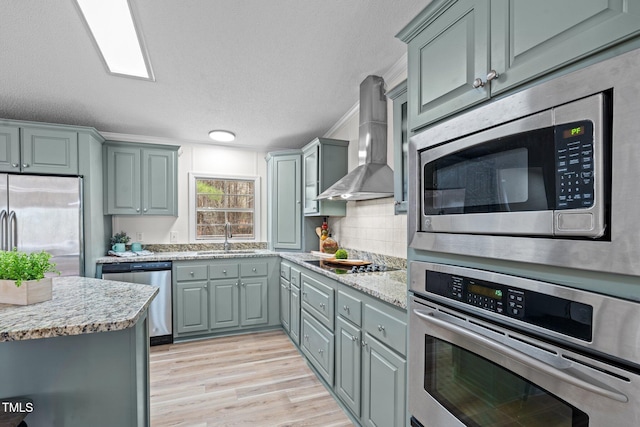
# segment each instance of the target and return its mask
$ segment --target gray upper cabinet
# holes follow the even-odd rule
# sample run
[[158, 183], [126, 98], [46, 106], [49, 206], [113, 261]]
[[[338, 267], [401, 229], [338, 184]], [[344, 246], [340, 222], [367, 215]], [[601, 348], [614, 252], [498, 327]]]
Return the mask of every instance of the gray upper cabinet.
[[178, 146], [172, 146], [107, 142], [104, 148], [105, 178], [105, 214], [132, 215], [156, 215], [177, 216], [177, 154]]
[[315, 200], [317, 196], [347, 174], [348, 166], [348, 141], [323, 138], [316, 138], [303, 148], [303, 211], [305, 216], [346, 216], [346, 201]]
[[397, 35], [408, 44], [408, 84], [409, 130], [415, 131], [442, 118], [579, 60], [637, 34], [640, 30], [640, 0], [580, 0], [523, 2], [512, 0], [440, 0], [432, 3]]
[[386, 96], [393, 101], [393, 117], [394, 171], [394, 204], [395, 214], [406, 214], [408, 205], [408, 173], [407, 169], [408, 165], [408, 125], [407, 108], [408, 104], [407, 97], [407, 83], [404, 81], [388, 92]]
[[5, 172], [31, 173], [38, 174], [78, 175], [78, 133], [75, 129], [51, 128], [36, 126], [31, 127], [27, 124], [9, 125], [0, 126], [0, 171]]
[[302, 246], [302, 204], [301, 200], [302, 160], [300, 151], [271, 152], [267, 156], [267, 187], [268, 235], [269, 249], [276, 250], [300, 250]]

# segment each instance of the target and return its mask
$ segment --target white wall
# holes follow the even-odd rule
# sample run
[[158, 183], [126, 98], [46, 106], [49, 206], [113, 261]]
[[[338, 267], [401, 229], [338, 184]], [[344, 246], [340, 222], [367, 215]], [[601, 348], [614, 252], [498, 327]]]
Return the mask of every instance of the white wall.
[[[384, 198], [366, 201], [353, 201], [347, 203], [347, 213], [345, 217], [329, 218], [328, 222], [333, 236], [338, 242], [340, 246], [403, 258], [407, 258], [407, 215], [394, 215], [394, 198]], [[332, 130], [325, 136], [349, 141], [348, 169], [351, 170], [358, 166], [358, 150], [359, 112], [358, 108], [352, 108]], [[386, 88], [391, 89], [406, 79], [406, 55], [384, 76]], [[387, 114], [388, 129], [387, 138], [387, 163], [394, 170], [393, 135], [393, 102], [388, 99]]]
[[224, 176], [235, 176], [260, 177], [260, 225], [257, 241], [266, 242], [266, 168], [265, 153], [229, 147], [190, 143], [175, 143], [181, 146], [178, 159], [178, 217], [147, 216], [112, 216], [113, 233], [123, 230], [135, 241], [137, 233], [143, 233], [142, 243], [165, 244], [170, 243], [170, 232], [175, 230], [178, 234], [178, 243], [189, 243], [189, 200], [188, 173], [193, 172], [213, 174]]

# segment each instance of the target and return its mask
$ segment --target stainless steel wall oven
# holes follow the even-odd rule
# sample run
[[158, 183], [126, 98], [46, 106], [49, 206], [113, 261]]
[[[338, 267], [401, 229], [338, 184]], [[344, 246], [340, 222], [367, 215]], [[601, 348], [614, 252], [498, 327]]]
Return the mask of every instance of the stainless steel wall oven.
[[640, 303], [633, 302], [530, 279], [468, 268], [414, 261], [410, 265], [410, 295], [409, 386], [409, 408], [413, 426], [433, 427], [454, 426], [491, 427], [505, 426], [528, 427], [591, 427], [640, 425]]
[[640, 50], [634, 50], [490, 102], [432, 126], [410, 138], [408, 227], [409, 246], [417, 251], [436, 252], [640, 276], [640, 229], [637, 225], [640, 202], [638, 187], [640, 180], [640, 81], [637, 77], [640, 66]]

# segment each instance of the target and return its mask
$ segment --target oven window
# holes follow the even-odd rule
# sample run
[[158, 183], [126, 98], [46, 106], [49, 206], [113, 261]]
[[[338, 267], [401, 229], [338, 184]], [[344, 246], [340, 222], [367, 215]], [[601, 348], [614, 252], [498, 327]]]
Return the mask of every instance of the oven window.
[[533, 384], [498, 365], [457, 346], [435, 338], [427, 337], [425, 341], [425, 368], [424, 389], [451, 413], [468, 427], [585, 427], [589, 425], [588, 416], [583, 412]]

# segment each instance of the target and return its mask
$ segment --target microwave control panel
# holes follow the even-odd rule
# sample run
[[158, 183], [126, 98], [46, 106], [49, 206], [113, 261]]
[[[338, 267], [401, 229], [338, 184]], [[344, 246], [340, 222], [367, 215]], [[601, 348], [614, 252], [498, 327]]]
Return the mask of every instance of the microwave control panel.
[[593, 307], [585, 304], [538, 292], [463, 276], [431, 271], [426, 271], [425, 294], [437, 295], [445, 300], [452, 300], [464, 306], [473, 306], [495, 315], [518, 320], [588, 341], [592, 338], [592, 327]]
[[567, 209], [588, 208], [593, 206], [594, 198], [593, 123], [588, 120], [555, 126], [556, 175], [556, 209], [561, 210]]

